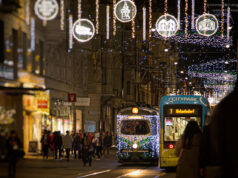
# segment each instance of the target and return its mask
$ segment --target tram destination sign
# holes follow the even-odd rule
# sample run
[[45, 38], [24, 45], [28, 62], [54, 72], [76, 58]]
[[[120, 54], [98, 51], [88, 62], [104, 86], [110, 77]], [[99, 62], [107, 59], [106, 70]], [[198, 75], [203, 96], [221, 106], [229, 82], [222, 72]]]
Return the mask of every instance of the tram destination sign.
[[164, 112], [166, 116], [191, 116], [189, 117], [194, 116], [194, 117], [197, 116], [201, 116], [201, 112], [202, 110], [201, 106], [197, 105], [192, 105], [194, 106], [184, 105], [186, 106], [182, 105], [182, 106], [177, 105], [173, 106], [169, 105], [171, 106], [165, 106], [164, 111], [166, 112]]

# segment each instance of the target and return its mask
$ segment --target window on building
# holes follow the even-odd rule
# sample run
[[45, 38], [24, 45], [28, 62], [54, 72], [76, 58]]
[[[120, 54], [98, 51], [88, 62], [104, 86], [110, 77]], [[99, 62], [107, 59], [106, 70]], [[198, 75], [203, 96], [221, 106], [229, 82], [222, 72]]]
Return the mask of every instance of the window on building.
[[127, 95], [130, 95], [131, 85], [130, 81], [127, 81]]
[[4, 43], [5, 42], [4, 39], [4, 22], [2, 21], [0, 21], [0, 63], [3, 63], [4, 61], [4, 52], [5, 48]]

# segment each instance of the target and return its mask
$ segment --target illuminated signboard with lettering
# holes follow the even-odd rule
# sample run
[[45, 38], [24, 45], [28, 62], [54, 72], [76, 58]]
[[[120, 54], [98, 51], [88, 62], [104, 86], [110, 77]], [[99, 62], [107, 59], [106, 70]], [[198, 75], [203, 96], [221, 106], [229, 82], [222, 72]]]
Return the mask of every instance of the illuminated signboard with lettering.
[[192, 117], [192, 116], [196, 117], [197, 116], [201, 116], [202, 112], [202, 110], [201, 106], [197, 105], [168, 105], [164, 106], [164, 114], [167, 116], [188, 116]]

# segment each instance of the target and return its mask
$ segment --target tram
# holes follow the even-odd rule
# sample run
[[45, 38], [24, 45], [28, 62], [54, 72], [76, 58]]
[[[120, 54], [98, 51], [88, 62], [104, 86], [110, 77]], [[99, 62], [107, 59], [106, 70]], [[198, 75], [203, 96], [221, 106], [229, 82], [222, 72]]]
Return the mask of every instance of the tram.
[[122, 109], [118, 112], [117, 119], [117, 146], [118, 150], [117, 155], [119, 162], [138, 161], [150, 161], [157, 164], [158, 163], [159, 149], [159, 116], [156, 110], [144, 107], [130, 107]]
[[160, 132], [160, 151], [159, 166], [162, 168], [166, 168], [173, 167], [177, 166], [178, 159], [175, 155], [175, 145], [178, 140], [183, 133], [187, 124], [191, 120], [195, 120], [202, 129], [207, 122], [208, 115], [210, 111], [209, 104], [207, 100], [203, 96], [185, 95], [173, 95], [171, 96], [165, 96], [161, 98], [160, 105], [160, 115], [161, 119]]

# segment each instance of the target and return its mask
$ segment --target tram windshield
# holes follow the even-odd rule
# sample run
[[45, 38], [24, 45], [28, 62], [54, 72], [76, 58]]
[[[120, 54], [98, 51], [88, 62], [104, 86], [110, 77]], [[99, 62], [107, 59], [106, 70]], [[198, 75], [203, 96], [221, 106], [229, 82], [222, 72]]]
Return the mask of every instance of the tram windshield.
[[149, 121], [143, 120], [124, 120], [123, 122], [122, 120], [121, 127], [121, 133], [127, 135], [145, 135], [150, 133]]
[[197, 121], [198, 125], [201, 126], [201, 118], [199, 117], [165, 117], [164, 137], [164, 141], [177, 141], [183, 133], [189, 121], [193, 120]]

